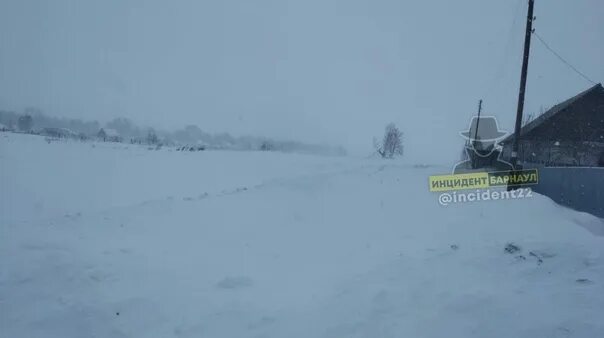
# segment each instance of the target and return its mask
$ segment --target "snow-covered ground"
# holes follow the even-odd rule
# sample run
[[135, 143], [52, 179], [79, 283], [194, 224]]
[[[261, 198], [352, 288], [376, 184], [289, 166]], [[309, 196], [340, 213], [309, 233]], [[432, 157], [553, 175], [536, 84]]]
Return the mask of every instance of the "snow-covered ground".
[[[490, 201], [440, 207], [435, 194], [428, 191], [428, 175], [447, 173], [447, 167], [418, 167], [400, 162], [256, 152], [181, 152], [110, 143], [47, 142], [41, 137], [0, 133], [0, 337], [372, 337], [507, 337], [604, 337], [604, 238], [593, 234], [604, 226], [601, 219], [560, 207], [541, 195], [522, 200]], [[506, 254], [506, 244], [514, 243], [521, 251]]]

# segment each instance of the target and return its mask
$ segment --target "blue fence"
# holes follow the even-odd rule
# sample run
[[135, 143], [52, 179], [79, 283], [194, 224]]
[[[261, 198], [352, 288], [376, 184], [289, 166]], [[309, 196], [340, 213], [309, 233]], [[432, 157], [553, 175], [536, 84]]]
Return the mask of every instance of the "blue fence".
[[537, 168], [539, 171], [539, 184], [532, 187], [535, 192], [549, 197], [557, 203], [567, 206], [576, 210], [590, 213], [599, 217], [604, 218], [604, 168], [600, 167], [542, 167], [525, 165], [525, 168]]

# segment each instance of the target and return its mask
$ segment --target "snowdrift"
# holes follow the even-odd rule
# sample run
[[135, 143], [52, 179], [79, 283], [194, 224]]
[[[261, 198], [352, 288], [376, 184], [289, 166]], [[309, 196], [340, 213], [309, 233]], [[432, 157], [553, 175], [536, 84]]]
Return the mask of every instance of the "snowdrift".
[[70, 142], [48, 143], [38, 137], [0, 133], [0, 336], [5, 337], [504, 337], [604, 337], [604, 239], [588, 230], [604, 226], [599, 218], [560, 207], [544, 196], [521, 200], [489, 201], [440, 207], [434, 194], [428, 192], [427, 176], [445, 172], [449, 169], [363, 159], [319, 157], [260, 152], [177, 152], [166, 149], [154, 151], [132, 146]]

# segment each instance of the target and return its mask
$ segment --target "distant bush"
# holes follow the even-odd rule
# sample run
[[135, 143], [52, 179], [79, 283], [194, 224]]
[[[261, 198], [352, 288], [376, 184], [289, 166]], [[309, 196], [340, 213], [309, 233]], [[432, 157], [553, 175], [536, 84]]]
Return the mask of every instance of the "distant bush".
[[262, 151], [270, 151], [274, 149], [274, 147], [270, 142], [266, 141], [263, 141], [260, 147], [261, 152]]

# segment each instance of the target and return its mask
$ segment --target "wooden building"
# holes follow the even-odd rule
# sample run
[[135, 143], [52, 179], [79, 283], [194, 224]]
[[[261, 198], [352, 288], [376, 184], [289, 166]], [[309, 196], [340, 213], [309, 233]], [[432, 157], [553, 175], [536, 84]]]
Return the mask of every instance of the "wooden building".
[[[604, 89], [600, 83], [571, 98], [556, 105], [521, 128], [518, 157], [519, 163], [534, 164], [545, 166], [564, 166], [591, 167], [604, 166]], [[502, 141], [504, 159], [510, 158], [514, 134]]]

